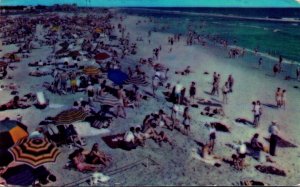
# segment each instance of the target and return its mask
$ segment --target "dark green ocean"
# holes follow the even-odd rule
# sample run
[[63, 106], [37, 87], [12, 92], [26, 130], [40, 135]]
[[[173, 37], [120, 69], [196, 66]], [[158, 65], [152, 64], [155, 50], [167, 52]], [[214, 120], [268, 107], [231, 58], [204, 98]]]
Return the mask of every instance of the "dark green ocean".
[[164, 30], [164, 32], [177, 33], [186, 33], [188, 25], [190, 25], [199, 33], [204, 35], [208, 34], [226, 38], [229, 42], [229, 44], [235, 45], [252, 50], [258, 48], [260, 52], [273, 57], [278, 58], [279, 55], [282, 55], [284, 59], [291, 62], [300, 63], [300, 9], [291, 8], [279, 9], [240, 9], [236, 8], [232, 9], [222, 9], [188, 8], [154, 8], [150, 9], [123, 9], [127, 13], [142, 16], [151, 16], [156, 21], [160, 23], [170, 24], [170, 29]]

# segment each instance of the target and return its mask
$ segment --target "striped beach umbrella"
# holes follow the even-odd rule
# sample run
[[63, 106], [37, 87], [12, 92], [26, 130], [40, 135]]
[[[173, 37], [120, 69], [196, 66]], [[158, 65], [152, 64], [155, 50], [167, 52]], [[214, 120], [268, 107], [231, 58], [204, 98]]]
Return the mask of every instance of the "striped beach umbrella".
[[24, 138], [26, 139], [21, 140], [18, 144], [8, 150], [12, 153], [12, 154], [16, 162], [21, 162], [31, 166], [35, 168], [49, 162], [55, 162], [60, 152], [56, 145], [50, 142], [46, 138], [34, 139]]
[[85, 119], [88, 115], [87, 113], [82, 110], [78, 109], [68, 109], [70, 110], [66, 110], [60, 113], [54, 117], [55, 124], [58, 125], [70, 124], [77, 121], [81, 121]]
[[6, 62], [0, 61], [0, 68], [3, 67], [7, 67], [8, 65]]
[[106, 53], [100, 53], [96, 54], [94, 58], [96, 59], [94, 60], [105, 60], [111, 57], [110, 56], [110, 55]]
[[132, 84], [136, 85], [145, 86], [149, 85], [149, 84], [146, 80], [141, 77], [137, 77], [139, 76], [135, 77], [129, 77], [125, 82], [125, 84]]
[[102, 105], [117, 106], [119, 106], [121, 104], [119, 99], [109, 94], [107, 94], [103, 96], [97, 96], [94, 100], [94, 102], [98, 102]]
[[98, 75], [102, 72], [101, 71], [98, 67], [92, 66], [88, 66], [83, 69], [83, 73], [87, 75]]
[[27, 137], [28, 136], [27, 127], [21, 123], [17, 121], [13, 120], [6, 119], [1, 121], [0, 122], [0, 148], [2, 149], [6, 149], [12, 146], [17, 142], [23, 138]]

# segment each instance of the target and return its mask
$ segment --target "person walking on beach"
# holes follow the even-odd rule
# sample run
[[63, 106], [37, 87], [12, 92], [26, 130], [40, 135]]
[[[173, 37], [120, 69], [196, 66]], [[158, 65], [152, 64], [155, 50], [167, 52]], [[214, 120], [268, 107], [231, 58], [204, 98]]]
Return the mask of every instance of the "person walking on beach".
[[260, 120], [260, 118], [262, 114], [262, 109], [260, 101], [259, 100], [257, 101], [255, 103], [255, 101], [251, 104], [253, 104], [253, 109], [252, 111], [254, 115], [254, 118], [253, 123], [254, 127], [258, 127]]
[[234, 80], [231, 74], [230, 74], [227, 81], [228, 83], [229, 88], [229, 92], [233, 92], [233, 89], [232, 88], [234, 84]]
[[280, 108], [281, 106], [281, 94], [282, 96], [281, 92], [281, 88], [278, 87], [276, 92], [275, 93], [275, 100], [277, 108]]
[[269, 133], [271, 134], [270, 137], [270, 144], [269, 151], [270, 155], [275, 156], [276, 156], [276, 149], [277, 143], [279, 132], [279, 128], [276, 121], [272, 121], [271, 125], [269, 127]]
[[228, 95], [227, 95], [229, 92], [229, 84], [227, 81], [223, 86], [222, 88], [223, 102], [225, 104], [229, 103], [228, 102]]

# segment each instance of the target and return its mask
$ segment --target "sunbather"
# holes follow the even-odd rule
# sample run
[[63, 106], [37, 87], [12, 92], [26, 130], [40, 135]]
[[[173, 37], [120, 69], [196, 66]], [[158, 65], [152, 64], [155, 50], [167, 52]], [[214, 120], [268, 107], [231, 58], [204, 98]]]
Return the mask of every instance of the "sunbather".
[[90, 164], [103, 164], [104, 166], [108, 166], [112, 159], [111, 157], [107, 155], [103, 152], [99, 150], [98, 143], [95, 143], [92, 148], [90, 152], [86, 155], [86, 162]]

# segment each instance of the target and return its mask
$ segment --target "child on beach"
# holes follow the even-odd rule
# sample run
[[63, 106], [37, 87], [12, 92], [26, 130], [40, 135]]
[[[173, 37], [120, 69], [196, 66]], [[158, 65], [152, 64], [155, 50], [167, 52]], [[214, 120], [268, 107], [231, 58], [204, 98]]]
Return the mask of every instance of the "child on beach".
[[281, 94], [280, 103], [281, 107], [282, 105], [285, 110], [286, 106], [286, 90], [283, 90]]

